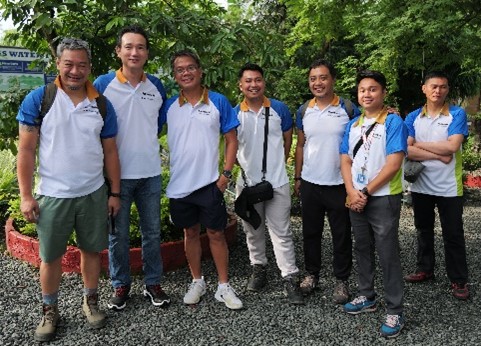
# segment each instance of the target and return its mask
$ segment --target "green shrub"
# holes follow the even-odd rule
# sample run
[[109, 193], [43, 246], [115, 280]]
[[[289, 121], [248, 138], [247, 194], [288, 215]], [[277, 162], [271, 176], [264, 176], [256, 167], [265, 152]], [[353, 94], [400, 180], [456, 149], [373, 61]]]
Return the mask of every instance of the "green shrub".
[[476, 134], [470, 134], [467, 139], [463, 145], [462, 158], [463, 156], [463, 167], [464, 171], [475, 171], [481, 168], [481, 159], [480, 144], [476, 140]]

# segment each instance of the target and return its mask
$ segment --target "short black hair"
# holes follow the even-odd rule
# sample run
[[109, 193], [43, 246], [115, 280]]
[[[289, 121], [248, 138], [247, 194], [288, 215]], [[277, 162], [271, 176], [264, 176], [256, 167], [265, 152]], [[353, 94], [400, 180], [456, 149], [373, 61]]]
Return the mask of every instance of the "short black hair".
[[146, 42], [146, 46], [147, 50], [149, 49], [150, 45], [148, 36], [146, 32], [143, 28], [138, 25], [129, 25], [131, 26], [124, 27], [119, 33], [117, 37], [117, 40], [116, 47], [121, 47], [122, 43], [122, 36], [128, 33], [140, 34], [141, 35], [145, 38]]
[[426, 84], [427, 81], [432, 78], [443, 78], [447, 80], [449, 83], [449, 79], [446, 73], [442, 71], [438, 71], [434, 70], [433, 71], [429, 71], [424, 77], [423, 80], [423, 84]]
[[171, 60], [170, 59], [172, 71], [174, 71], [174, 68], [175, 60], [180, 57], [190, 57], [194, 60], [198, 67], [201, 67], [200, 60], [197, 54], [192, 51], [188, 49], [184, 49], [186, 50], [181, 50], [176, 52], [172, 55]]
[[373, 70], [363, 70], [357, 74], [356, 83], [357, 86], [363, 79], [369, 78], [373, 79], [382, 86], [383, 90], [387, 88], [387, 83], [386, 78], [383, 73]]
[[314, 69], [320, 67], [320, 66], [324, 66], [328, 68], [329, 72], [333, 79], [336, 79], [336, 75], [337, 73], [333, 65], [328, 61], [324, 59], [315, 59], [311, 64], [309, 68], [309, 73]]
[[245, 71], [257, 71], [262, 75], [260, 76], [264, 77], [264, 72], [262, 68], [258, 65], [253, 63], [248, 62], [241, 67], [238, 74], [238, 79], [240, 80], [242, 77]]

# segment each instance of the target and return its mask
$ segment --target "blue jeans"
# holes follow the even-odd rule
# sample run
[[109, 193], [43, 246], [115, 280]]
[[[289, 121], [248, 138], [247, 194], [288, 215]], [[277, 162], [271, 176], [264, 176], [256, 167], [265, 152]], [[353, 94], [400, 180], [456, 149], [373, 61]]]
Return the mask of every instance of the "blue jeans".
[[140, 222], [140, 230], [142, 238], [142, 255], [144, 278], [145, 285], [154, 285], [160, 283], [163, 272], [163, 267], [160, 249], [160, 206], [161, 184], [161, 176], [138, 179], [121, 179], [121, 207], [115, 219], [115, 231], [109, 235], [109, 269], [113, 287], [126, 286], [131, 286], [129, 252], [130, 246], [129, 242], [130, 212], [132, 201], [136, 204], [138, 211]]

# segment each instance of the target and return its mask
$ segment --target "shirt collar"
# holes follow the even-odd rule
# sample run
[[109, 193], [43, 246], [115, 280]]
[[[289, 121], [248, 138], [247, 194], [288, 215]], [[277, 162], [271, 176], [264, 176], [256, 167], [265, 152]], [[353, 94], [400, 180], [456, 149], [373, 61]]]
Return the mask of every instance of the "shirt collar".
[[[247, 100], [244, 98], [240, 105], [240, 109], [242, 112], [246, 112], [250, 109], [247, 103]], [[264, 96], [263, 100], [263, 104], [262, 105], [264, 108], [272, 106], [271, 105], [271, 103], [269, 99], [265, 96]]]
[[[449, 114], [449, 107], [448, 103], [444, 103], [444, 104], [440, 112], [440, 115], [448, 116]], [[427, 108], [427, 104], [425, 104], [422, 109], [420, 116], [422, 117], [424, 116], [428, 116]]]
[[[386, 120], [388, 114], [387, 107], [384, 107], [376, 117], [374, 120], [376, 123], [380, 124], [384, 124]], [[353, 127], [363, 124], [365, 119], [365, 113], [363, 112], [359, 118], [353, 125]]]
[[[99, 97], [99, 93], [98, 92], [91, 82], [88, 79], [85, 84], [87, 96], [90, 101], [92, 101], [98, 97]], [[64, 90], [64, 89], [61, 82], [60, 76], [57, 76], [54, 82], [57, 87], [62, 90]]]
[[[208, 89], [207, 87], [203, 87], [203, 90], [202, 95], [199, 101], [199, 103], [203, 103], [207, 105], [209, 104]], [[181, 107], [188, 102], [187, 98], [184, 95], [183, 90], [180, 91], [179, 99], [179, 104]]]
[[[336, 94], [335, 93], [332, 102], [331, 100], [330, 106], [339, 106], [340, 104], [340, 97]], [[314, 97], [309, 101], [308, 108], [314, 108], [314, 107], [316, 104], [316, 98]]]
[[[122, 68], [120, 68], [120, 69], [116, 71], [116, 76], [118, 80], [122, 83], [127, 83], [128, 81], [126, 77], [124, 75], [122, 71]], [[147, 74], [143, 73], [141, 78], [141, 82], [145, 82], [146, 80], [146, 75]]]

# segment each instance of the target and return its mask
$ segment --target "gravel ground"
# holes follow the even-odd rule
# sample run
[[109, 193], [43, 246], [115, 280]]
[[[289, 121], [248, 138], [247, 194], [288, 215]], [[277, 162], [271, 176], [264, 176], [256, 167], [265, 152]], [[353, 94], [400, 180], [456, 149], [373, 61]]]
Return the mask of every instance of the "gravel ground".
[[[481, 329], [477, 329], [481, 304], [478, 293], [481, 259], [478, 253], [481, 246], [481, 190], [468, 190], [464, 216], [472, 299], [466, 302], [456, 300], [450, 295], [449, 282], [445, 274], [443, 251], [439, 223], [436, 230], [437, 277], [435, 281], [416, 285], [407, 284], [405, 288], [405, 309], [407, 323], [401, 335], [396, 340], [385, 340], [379, 336], [378, 329], [385, 316], [382, 287], [379, 274], [376, 283], [382, 304], [377, 312], [355, 316], [347, 315], [331, 301], [331, 292], [334, 282], [331, 276], [331, 240], [329, 232], [325, 232], [323, 254], [325, 265], [321, 275], [321, 289], [306, 299], [306, 306], [289, 306], [282, 293], [282, 284], [270, 247], [268, 252], [270, 262], [268, 287], [259, 295], [243, 291], [250, 271], [244, 233], [238, 231], [238, 241], [231, 251], [231, 284], [242, 298], [245, 308], [240, 311], [231, 311], [214, 299], [216, 277], [212, 261], [204, 262], [203, 267], [209, 290], [197, 307], [183, 306], [182, 298], [190, 279], [188, 271], [183, 269], [165, 275], [163, 289], [171, 295], [173, 302], [168, 309], [155, 308], [142, 297], [142, 277], [136, 277], [132, 289], [132, 296], [123, 312], [108, 311], [108, 324], [104, 329], [95, 331], [88, 328], [80, 311], [82, 281], [78, 275], [64, 275], [61, 288], [60, 305], [62, 321], [52, 345], [183, 345], [393, 345], [453, 345], [458, 344], [481, 345]], [[4, 254], [0, 254], [0, 345], [34, 345], [33, 332], [40, 318], [40, 290], [38, 280], [38, 270]], [[404, 274], [414, 270], [416, 241], [411, 208], [403, 205], [400, 230], [401, 252]], [[303, 268], [301, 243], [300, 218], [294, 216], [292, 221], [299, 267]], [[108, 278], [103, 278], [100, 287], [101, 304], [106, 310], [106, 303], [111, 291]], [[356, 272], [350, 279], [352, 291], [356, 286]]]

